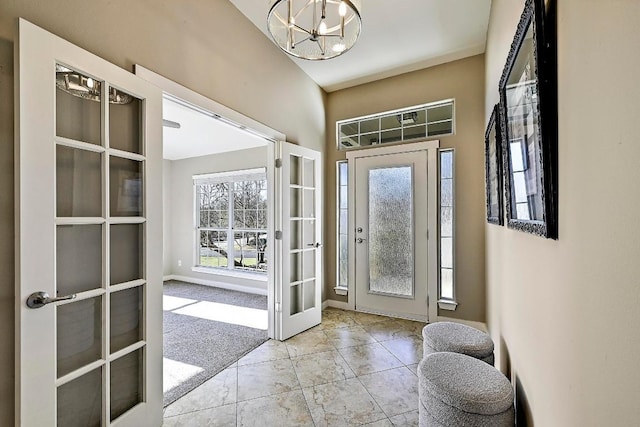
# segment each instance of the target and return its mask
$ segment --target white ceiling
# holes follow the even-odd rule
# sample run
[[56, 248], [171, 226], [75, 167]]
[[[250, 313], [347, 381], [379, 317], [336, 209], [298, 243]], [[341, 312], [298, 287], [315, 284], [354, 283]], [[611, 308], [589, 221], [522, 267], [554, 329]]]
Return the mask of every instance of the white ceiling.
[[[362, 32], [355, 46], [342, 56], [324, 61], [307, 61], [288, 56], [320, 86], [329, 92], [381, 79], [483, 53], [485, 47], [491, 0], [362, 0]], [[229, 0], [271, 40], [266, 23], [270, 0]]]
[[163, 159], [176, 160], [244, 149], [268, 145], [266, 140], [218, 119], [204, 112], [166, 98], [163, 98], [163, 119], [179, 123], [180, 129], [163, 126]]

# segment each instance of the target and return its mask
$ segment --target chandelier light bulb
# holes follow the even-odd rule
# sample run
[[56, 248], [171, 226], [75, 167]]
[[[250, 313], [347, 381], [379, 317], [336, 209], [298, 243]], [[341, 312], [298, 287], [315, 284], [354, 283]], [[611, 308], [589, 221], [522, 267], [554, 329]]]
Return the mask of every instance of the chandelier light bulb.
[[345, 5], [344, 1], [341, 1], [339, 7], [339, 15], [342, 17], [346, 16], [347, 8], [346, 3]]
[[86, 83], [88, 88], [93, 89], [94, 87], [94, 82], [92, 78], [88, 78]]
[[324, 20], [320, 23], [318, 30], [318, 33], [321, 35], [326, 35], [327, 33], [327, 26]]

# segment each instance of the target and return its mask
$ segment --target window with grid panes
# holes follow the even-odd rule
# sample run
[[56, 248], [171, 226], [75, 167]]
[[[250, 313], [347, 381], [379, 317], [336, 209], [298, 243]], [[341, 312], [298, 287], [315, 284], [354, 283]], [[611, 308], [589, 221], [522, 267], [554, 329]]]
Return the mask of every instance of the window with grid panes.
[[266, 176], [264, 169], [229, 172], [194, 176], [196, 211], [196, 251], [197, 255], [196, 266], [265, 273], [267, 269], [266, 249], [267, 245], [267, 193]]

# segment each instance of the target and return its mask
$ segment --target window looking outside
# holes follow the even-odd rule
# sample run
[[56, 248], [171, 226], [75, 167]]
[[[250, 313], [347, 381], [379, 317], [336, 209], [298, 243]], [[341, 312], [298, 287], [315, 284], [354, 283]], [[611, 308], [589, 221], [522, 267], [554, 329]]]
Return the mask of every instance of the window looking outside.
[[337, 199], [338, 210], [337, 208], [338, 216], [337, 228], [338, 236], [337, 260], [338, 268], [338, 278], [337, 282], [339, 287], [348, 287], [348, 165], [347, 161], [339, 161], [337, 164], [337, 179], [338, 195]]
[[435, 102], [351, 119], [343, 120], [336, 122], [337, 145], [339, 150], [345, 150], [360, 147], [367, 147], [382, 144], [401, 142], [440, 135], [450, 135], [454, 133], [455, 112], [453, 99]]
[[454, 220], [454, 150], [440, 150], [440, 183], [439, 187], [440, 199], [440, 282], [439, 290], [440, 294], [440, 299], [449, 300], [455, 300], [454, 286], [454, 246], [453, 242], [454, 230], [453, 224]]
[[266, 174], [263, 168], [228, 173], [212, 174], [194, 176], [196, 212], [196, 249], [197, 253], [196, 266], [265, 273], [267, 269], [266, 249], [267, 245], [267, 195]]

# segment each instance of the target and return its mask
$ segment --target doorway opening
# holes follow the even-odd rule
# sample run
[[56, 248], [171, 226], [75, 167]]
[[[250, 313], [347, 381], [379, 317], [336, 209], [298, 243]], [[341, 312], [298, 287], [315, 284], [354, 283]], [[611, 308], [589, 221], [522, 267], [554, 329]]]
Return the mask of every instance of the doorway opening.
[[268, 231], [268, 204], [271, 198], [266, 171], [269, 160], [269, 140], [235, 125], [213, 113], [166, 92], [163, 96], [163, 218], [164, 230], [163, 343], [163, 380], [164, 406], [170, 404], [226, 368], [268, 339], [269, 316], [267, 303], [268, 279], [271, 258], [267, 255], [270, 237]]

